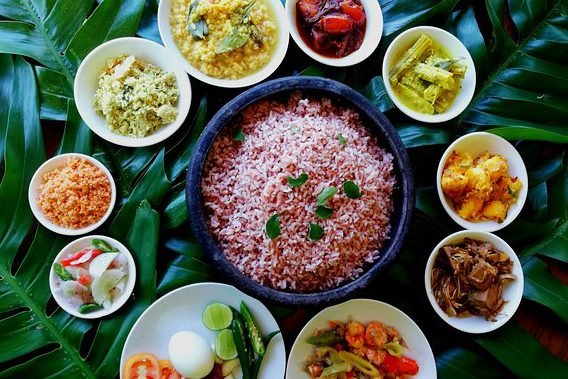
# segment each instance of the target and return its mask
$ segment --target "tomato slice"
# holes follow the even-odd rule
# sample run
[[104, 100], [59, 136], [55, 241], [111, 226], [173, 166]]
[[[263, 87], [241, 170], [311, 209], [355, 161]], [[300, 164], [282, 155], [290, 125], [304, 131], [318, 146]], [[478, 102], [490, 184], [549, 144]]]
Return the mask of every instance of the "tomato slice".
[[76, 265], [81, 265], [79, 264], [73, 264], [73, 262], [78, 260], [86, 254], [91, 252], [91, 256], [86, 262], [94, 258], [102, 253], [102, 251], [97, 249], [88, 248], [83, 250], [82, 250], [68, 257], [63, 259], [60, 261], [61, 265], [66, 267], [71, 265], [75, 266]]
[[334, 35], [338, 35], [345, 34], [349, 32], [353, 29], [353, 20], [349, 17], [343, 14], [333, 14], [329, 15], [323, 16], [320, 20], [317, 25], [326, 33]]
[[345, 1], [340, 4], [343, 13], [349, 16], [358, 24], [362, 24], [363, 21], [365, 21], [365, 15], [364, 10], [362, 6], [358, 5], [351, 1]]
[[385, 358], [381, 364], [381, 366], [386, 372], [390, 374], [397, 373], [399, 368], [400, 360], [400, 358], [387, 354]]
[[402, 356], [400, 359], [398, 370], [399, 374], [408, 375], [415, 375], [419, 372], [419, 367], [416, 361], [410, 358]]
[[79, 278], [78, 276], [77, 281], [81, 284], [85, 286], [89, 285], [91, 281], [91, 277], [87, 274], [83, 275], [79, 275]]
[[145, 353], [135, 355], [128, 359], [123, 369], [123, 379], [160, 379], [160, 364], [158, 360], [154, 355]]
[[175, 369], [172, 365], [170, 361], [166, 359], [162, 360], [161, 359], [159, 363], [160, 365], [160, 379], [182, 379], [182, 377]]
[[381, 366], [386, 372], [390, 374], [405, 375], [415, 375], [418, 373], [419, 369], [418, 363], [414, 360], [410, 358], [406, 357], [397, 357], [387, 354]]

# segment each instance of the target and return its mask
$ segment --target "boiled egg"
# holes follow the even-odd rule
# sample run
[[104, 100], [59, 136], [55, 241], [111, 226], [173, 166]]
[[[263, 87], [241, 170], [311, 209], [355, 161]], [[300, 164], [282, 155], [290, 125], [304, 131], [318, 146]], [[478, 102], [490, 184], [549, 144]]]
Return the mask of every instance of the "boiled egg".
[[172, 364], [177, 371], [184, 377], [194, 379], [200, 379], [206, 376], [212, 371], [215, 362], [215, 358], [213, 350], [209, 344], [198, 334], [188, 331], [180, 331], [173, 335], [169, 342], [169, 357]]

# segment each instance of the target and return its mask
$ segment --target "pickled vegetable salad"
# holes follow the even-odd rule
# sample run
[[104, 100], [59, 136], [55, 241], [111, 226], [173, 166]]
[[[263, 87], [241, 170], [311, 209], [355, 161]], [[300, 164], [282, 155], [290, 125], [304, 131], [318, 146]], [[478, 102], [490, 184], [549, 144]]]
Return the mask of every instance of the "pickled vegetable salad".
[[99, 239], [92, 239], [92, 246], [73, 253], [53, 264], [53, 270], [57, 276], [55, 284], [70, 305], [74, 307], [81, 313], [86, 313], [103, 308], [108, 310], [112, 305], [114, 300], [123, 293], [128, 279], [128, 264], [126, 256], [104, 241]]

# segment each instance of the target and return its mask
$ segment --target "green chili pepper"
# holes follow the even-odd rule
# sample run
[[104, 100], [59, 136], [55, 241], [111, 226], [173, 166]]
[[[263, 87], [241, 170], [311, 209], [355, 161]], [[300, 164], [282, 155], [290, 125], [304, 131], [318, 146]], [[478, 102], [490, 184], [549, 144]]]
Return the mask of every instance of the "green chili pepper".
[[106, 242], [100, 239], [93, 239], [92, 242], [93, 247], [104, 252], [116, 252], [120, 251], [118, 249], [113, 247]]
[[247, 337], [245, 333], [245, 325], [242, 316], [237, 310], [233, 309], [233, 320], [231, 324], [231, 330], [233, 334], [233, 337], [237, 351], [243, 375], [243, 379], [253, 379], [251, 375], [251, 371], [253, 360], [252, 352], [250, 347], [248, 341]]
[[316, 336], [311, 336], [306, 339], [306, 342], [312, 345], [319, 346], [330, 346], [343, 341], [343, 338], [337, 335], [333, 331], [328, 331], [323, 333]]
[[261, 333], [260, 332], [258, 326], [246, 304], [241, 300], [240, 307], [240, 312], [245, 322], [245, 326], [252, 345], [253, 349], [257, 355], [261, 356], [265, 354], [266, 348], [263, 342]]
[[82, 314], [88, 313], [95, 310], [99, 309], [102, 307], [98, 304], [92, 303], [86, 303], [88, 304], [83, 304], [78, 308], [78, 312]]
[[[264, 354], [260, 355], [258, 355], [256, 361], [254, 362], [253, 373], [253, 379], [259, 378], [258, 377], [258, 376], [260, 369], [264, 356]], [[262, 339], [264, 345], [266, 348], [269, 344], [272, 338], [280, 333], [279, 329], [269, 334]]]
[[352, 371], [353, 367], [350, 363], [346, 362], [341, 362], [343, 363], [336, 363], [332, 365], [325, 368], [322, 372], [320, 377], [323, 378], [331, 377], [332, 376], [343, 372], [347, 372]]
[[398, 357], [402, 357], [403, 353], [403, 348], [398, 341], [394, 341], [392, 342], [386, 343], [383, 347], [390, 355]]
[[66, 281], [71, 280], [72, 278], [71, 274], [60, 264], [58, 263], [54, 263], [53, 265], [53, 269], [54, 271], [61, 280]]

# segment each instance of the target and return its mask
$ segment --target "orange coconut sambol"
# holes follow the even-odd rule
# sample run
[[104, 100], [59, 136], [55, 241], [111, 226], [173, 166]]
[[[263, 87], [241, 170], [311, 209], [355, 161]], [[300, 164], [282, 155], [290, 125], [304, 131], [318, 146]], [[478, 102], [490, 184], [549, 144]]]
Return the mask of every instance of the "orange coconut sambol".
[[351, 379], [372, 379], [376, 378], [395, 379], [407, 378], [417, 374], [419, 370], [418, 362], [404, 355], [407, 347], [398, 330], [377, 321], [373, 321], [366, 324], [356, 321], [345, 322], [329, 321], [329, 329], [317, 329], [305, 342], [315, 346], [313, 354], [309, 357], [305, 364], [305, 369], [312, 379], [320, 378]]

